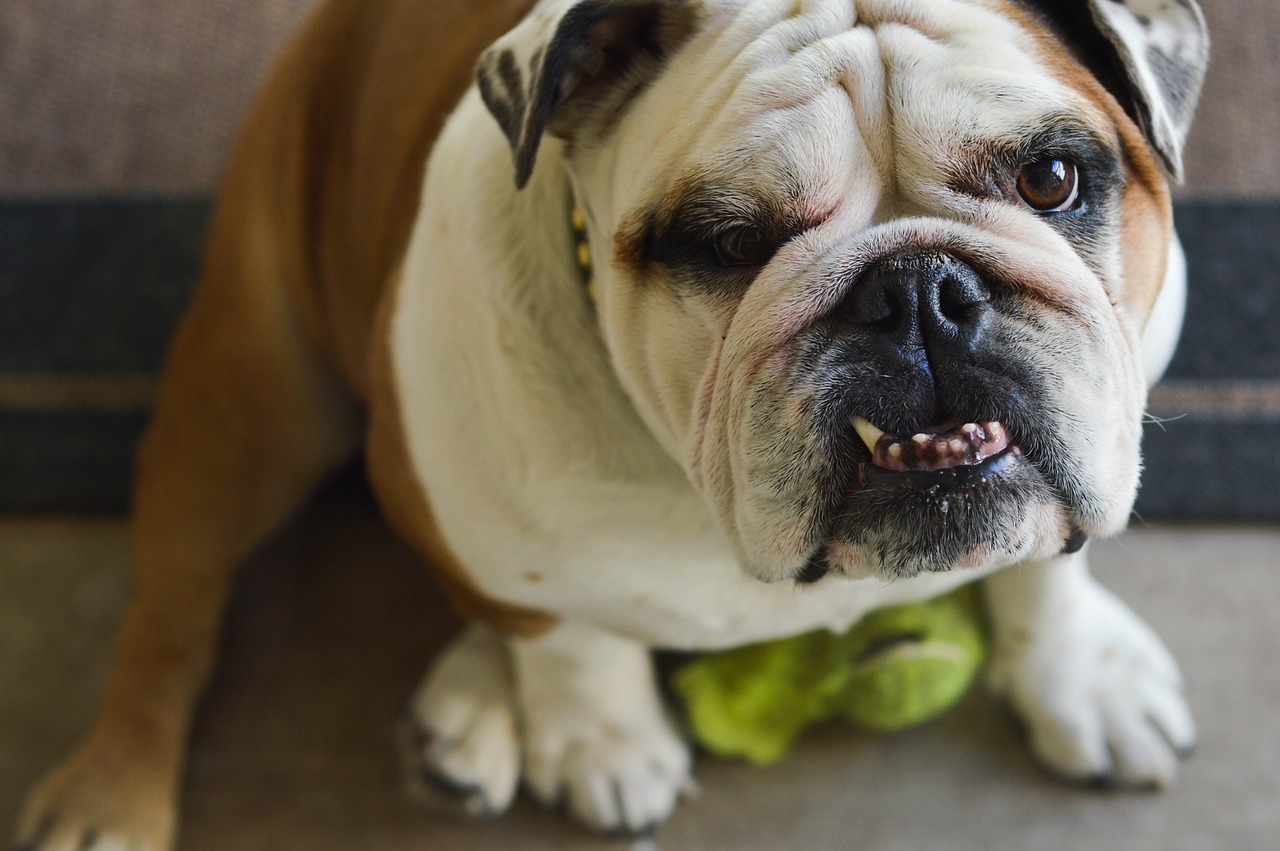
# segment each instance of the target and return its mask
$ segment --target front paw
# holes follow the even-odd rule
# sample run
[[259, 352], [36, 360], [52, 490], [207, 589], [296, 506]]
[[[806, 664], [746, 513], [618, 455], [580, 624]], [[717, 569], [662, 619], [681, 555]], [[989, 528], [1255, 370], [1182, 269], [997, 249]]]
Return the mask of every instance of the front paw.
[[79, 750], [55, 770], [32, 792], [23, 809], [13, 847], [18, 851], [169, 851], [173, 846], [175, 824], [176, 772], [174, 760], [154, 758], [155, 751], [104, 725], [89, 736]]
[[479, 818], [493, 817], [508, 809], [515, 795], [520, 768], [519, 729], [508, 654], [501, 638], [483, 627], [472, 626], [442, 653], [416, 694], [400, 730], [400, 753], [409, 795], [425, 803]]
[[1028, 726], [1033, 750], [1045, 765], [1065, 778], [1108, 786], [1167, 787], [1176, 781], [1179, 760], [1194, 749], [1196, 734], [1176, 664], [1156, 634], [1123, 603], [1103, 587], [1090, 581], [1038, 622], [1013, 628], [998, 636], [987, 682], [996, 693], [1006, 697]]
[[573, 816], [591, 828], [608, 834], [641, 835], [651, 832], [669, 817], [682, 791], [690, 789], [690, 759], [687, 747], [663, 719], [618, 723], [604, 717], [595, 719], [561, 717], [530, 725], [525, 737], [525, 779], [531, 793], [545, 806], [564, 805]]
[[531, 794], [545, 806], [563, 805], [577, 820], [600, 832], [623, 835], [647, 834], [668, 818], [682, 792], [692, 788], [690, 751], [665, 714], [657, 689], [648, 650], [637, 643], [583, 627], [564, 626], [544, 641], [518, 642], [513, 645], [524, 725], [524, 781]]

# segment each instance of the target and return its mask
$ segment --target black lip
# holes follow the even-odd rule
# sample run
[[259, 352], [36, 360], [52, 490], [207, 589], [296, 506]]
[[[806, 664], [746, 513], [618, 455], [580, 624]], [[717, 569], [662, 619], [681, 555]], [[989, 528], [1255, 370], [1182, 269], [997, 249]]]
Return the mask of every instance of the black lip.
[[1022, 453], [1014, 444], [986, 459], [980, 463], [936, 470], [891, 471], [871, 464], [863, 465], [865, 488], [869, 490], [877, 489], [881, 490], [908, 487], [922, 488], [935, 487], [952, 487], [968, 485], [1000, 474], [1022, 457]]
[[831, 570], [828, 558], [827, 547], [824, 545], [817, 550], [795, 576], [795, 581], [800, 584], [813, 584], [825, 577]]

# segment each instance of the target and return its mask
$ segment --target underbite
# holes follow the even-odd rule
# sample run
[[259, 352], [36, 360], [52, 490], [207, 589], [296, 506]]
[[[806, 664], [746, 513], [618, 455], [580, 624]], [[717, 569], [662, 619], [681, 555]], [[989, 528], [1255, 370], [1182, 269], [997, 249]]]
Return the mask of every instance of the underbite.
[[997, 421], [978, 421], [927, 429], [909, 436], [889, 435], [862, 417], [854, 416], [851, 423], [871, 454], [871, 464], [886, 471], [900, 472], [945, 470], [980, 464], [1010, 448], [1011, 440], [1007, 427]]

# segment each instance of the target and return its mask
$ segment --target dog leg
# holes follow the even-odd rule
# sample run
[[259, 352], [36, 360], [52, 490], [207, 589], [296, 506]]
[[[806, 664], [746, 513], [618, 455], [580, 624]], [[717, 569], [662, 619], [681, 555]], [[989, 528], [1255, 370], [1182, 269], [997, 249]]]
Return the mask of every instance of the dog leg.
[[410, 796], [434, 806], [459, 807], [468, 816], [482, 818], [498, 815], [509, 807], [515, 795], [521, 761], [519, 733], [510, 656], [502, 637], [485, 626], [471, 625], [441, 654], [428, 672], [411, 703], [405, 724], [401, 752]]
[[18, 849], [96, 851], [165, 851], [173, 846], [176, 801], [192, 711], [214, 664], [220, 623], [238, 563], [298, 508], [317, 484], [356, 449], [359, 435], [349, 403], [307, 342], [280, 287], [254, 285], [263, 280], [216, 258], [173, 344], [149, 431], [138, 457], [131, 532], [136, 574], [136, 598], [122, 623], [115, 666], [99, 716], [79, 748], [33, 791], [19, 820]]
[[1168, 786], [1176, 780], [1178, 759], [1194, 747], [1195, 731], [1176, 664], [1156, 634], [1121, 601], [1092, 578], [1083, 552], [1011, 567], [986, 579], [984, 585], [994, 632], [994, 650], [988, 673], [988, 685], [1008, 700], [1027, 723], [1034, 751], [1049, 768], [1066, 778], [1130, 786]]
[[518, 694], [524, 722], [524, 779], [531, 793], [546, 806], [564, 803], [572, 814], [594, 829], [612, 833], [635, 834], [650, 831], [669, 816], [681, 791], [691, 788], [689, 751], [664, 714], [648, 649], [639, 643], [580, 624], [564, 624], [539, 640], [511, 639]]

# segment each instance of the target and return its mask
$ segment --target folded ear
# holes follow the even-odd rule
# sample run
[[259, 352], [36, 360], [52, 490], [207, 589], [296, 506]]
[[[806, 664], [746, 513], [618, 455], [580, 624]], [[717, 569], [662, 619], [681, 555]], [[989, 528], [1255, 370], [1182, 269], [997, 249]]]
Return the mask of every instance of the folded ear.
[[523, 188], [532, 171], [541, 138], [546, 131], [568, 139], [595, 114], [615, 113], [657, 73], [665, 59], [692, 33], [696, 18], [690, 3], [680, 0], [544, 0], [518, 25], [481, 56], [476, 72], [481, 96], [509, 140], [513, 156], [516, 186]]
[[1180, 180], [1182, 173], [1182, 152], [1207, 66], [1209, 51], [1209, 39], [1203, 16], [1195, 0], [1091, 0], [1095, 23], [1114, 48], [1125, 75], [1141, 126], [1173, 175]]
[[1174, 178], [1182, 178], [1182, 152], [1208, 63], [1209, 39], [1204, 18], [1195, 0], [1029, 0], [1029, 5], [1039, 10], [1076, 50], [1079, 59], [1108, 87], [1144, 132]]

